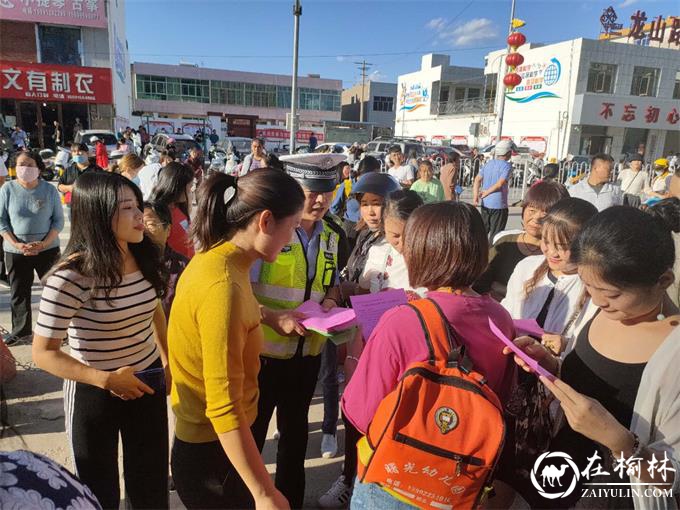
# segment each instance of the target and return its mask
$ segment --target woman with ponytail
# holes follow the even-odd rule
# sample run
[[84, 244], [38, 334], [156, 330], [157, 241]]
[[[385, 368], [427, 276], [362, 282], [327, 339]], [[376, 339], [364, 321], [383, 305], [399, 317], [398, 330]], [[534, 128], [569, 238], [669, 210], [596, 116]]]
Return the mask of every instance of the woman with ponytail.
[[[261, 308], [252, 292], [249, 276], [250, 267], [258, 258], [272, 263], [290, 239], [300, 220], [305, 194], [294, 179], [282, 172], [270, 169], [260, 169], [238, 179], [224, 174], [212, 174], [199, 188], [197, 214], [192, 225], [192, 236], [198, 251], [180, 277], [170, 317], [169, 338], [171, 367], [175, 375], [171, 392], [172, 404], [177, 420], [171, 461], [173, 477], [178, 494], [186, 508], [289, 508], [286, 499], [276, 488], [264, 465], [251, 431], [257, 412], [259, 359], [263, 341]], [[282, 323], [290, 312], [284, 311], [279, 314]]]

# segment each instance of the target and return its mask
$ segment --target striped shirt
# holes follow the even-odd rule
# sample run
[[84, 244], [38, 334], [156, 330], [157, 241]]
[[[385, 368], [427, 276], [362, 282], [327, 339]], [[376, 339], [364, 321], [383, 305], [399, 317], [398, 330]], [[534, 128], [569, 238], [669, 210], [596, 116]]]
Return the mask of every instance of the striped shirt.
[[161, 356], [154, 340], [153, 317], [158, 301], [156, 291], [139, 271], [124, 276], [119, 286], [110, 292], [111, 303], [107, 303], [104, 290], [100, 287], [91, 288], [91, 280], [72, 270], [64, 269], [56, 272], [48, 278], [43, 290], [37, 324], [34, 333], [47, 338], [68, 339], [72, 357], [85, 364], [101, 370], [112, 371], [124, 366], [132, 366], [136, 371], [145, 369]]

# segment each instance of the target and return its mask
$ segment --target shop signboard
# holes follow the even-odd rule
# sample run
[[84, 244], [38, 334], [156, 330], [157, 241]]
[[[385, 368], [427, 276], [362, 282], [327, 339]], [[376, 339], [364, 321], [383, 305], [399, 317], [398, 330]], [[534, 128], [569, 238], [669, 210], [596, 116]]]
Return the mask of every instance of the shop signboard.
[[539, 153], [545, 153], [547, 148], [547, 138], [540, 136], [521, 136], [519, 146], [528, 147], [532, 151]]
[[66, 25], [103, 28], [107, 27], [105, 0], [0, 0], [0, 19], [27, 22]]
[[5, 99], [31, 100], [45, 102], [68, 102], [83, 103], [112, 104], [112, 80], [111, 69], [103, 68], [30, 63], [10, 61], [0, 61], [0, 98]]
[[[286, 129], [278, 128], [276, 127], [258, 126], [256, 133], [258, 137], [271, 141], [278, 140], [289, 140], [290, 132]], [[323, 132], [319, 132], [308, 130], [298, 130], [296, 133], [296, 140], [299, 141], [308, 142], [312, 134], [314, 134], [320, 143], [324, 141], [324, 136]]]
[[598, 94], [575, 95], [574, 113], [572, 123], [578, 125], [600, 125], [616, 127], [670, 130], [676, 131], [680, 130], [680, 105], [677, 100], [649, 97], [617, 97], [613, 96], [603, 97]]
[[430, 102], [430, 96], [428, 87], [419, 82], [409, 84], [405, 82], [400, 83], [401, 89], [399, 95], [399, 112], [410, 113], [422, 107], [428, 106]]
[[548, 60], [542, 60], [526, 63], [517, 67], [515, 72], [521, 76], [522, 80], [520, 85], [514, 88], [512, 92], [506, 94], [506, 98], [510, 101], [521, 104], [532, 102], [538, 100], [560, 97], [556, 90], [562, 76], [562, 66], [560, 61], [557, 57], [553, 57]]

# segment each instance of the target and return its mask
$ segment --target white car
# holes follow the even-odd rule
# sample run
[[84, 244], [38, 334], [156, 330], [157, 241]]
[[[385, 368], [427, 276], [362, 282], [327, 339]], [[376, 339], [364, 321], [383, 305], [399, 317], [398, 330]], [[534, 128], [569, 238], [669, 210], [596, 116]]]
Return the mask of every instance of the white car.
[[94, 142], [91, 140], [96, 137], [102, 140], [105, 145], [109, 155], [117, 149], [117, 140], [116, 136], [112, 131], [104, 130], [91, 129], [89, 130], [82, 130], [77, 133], [74, 140], [74, 143], [85, 143], [88, 147], [91, 153], [94, 154]]

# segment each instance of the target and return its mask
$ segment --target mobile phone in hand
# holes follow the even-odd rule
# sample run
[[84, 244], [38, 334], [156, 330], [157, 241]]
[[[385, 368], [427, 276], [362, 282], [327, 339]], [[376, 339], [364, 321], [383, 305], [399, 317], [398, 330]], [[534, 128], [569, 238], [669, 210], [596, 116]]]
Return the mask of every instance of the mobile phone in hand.
[[163, 368], [150, 368], [139, 372], [135, 372], [135, 376], [150, 387], [157, 393], [159, 392], [164, 395], [166, 393], [165, 372]]

